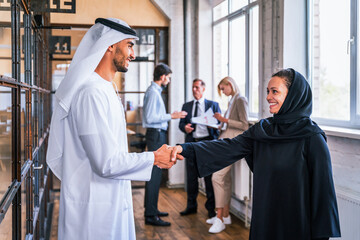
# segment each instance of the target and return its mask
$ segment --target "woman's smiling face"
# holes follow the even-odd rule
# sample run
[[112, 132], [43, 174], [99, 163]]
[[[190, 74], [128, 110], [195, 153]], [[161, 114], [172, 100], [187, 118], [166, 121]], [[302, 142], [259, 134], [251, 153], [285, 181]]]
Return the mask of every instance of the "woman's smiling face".
[[267, 100], [270, 105], [269, 108], [270, 113], [274, 114], [278, 113], [286, 98], [288, 91], [288, 89], [285, 84], [285, 80], [282, 78], [276, 76], [271, 78], [268, 84], [267, 91]]

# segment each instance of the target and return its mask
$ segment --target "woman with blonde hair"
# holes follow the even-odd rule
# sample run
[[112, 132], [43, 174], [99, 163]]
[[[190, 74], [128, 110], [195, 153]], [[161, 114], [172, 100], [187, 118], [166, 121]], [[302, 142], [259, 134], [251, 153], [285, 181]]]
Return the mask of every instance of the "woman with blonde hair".
[[[218, 91], [219, 95], [231, 96], [229, 103], [228, 108], [223, 117], [220, 113], [215, 113], [214, 117], [221, 122], [220, 128], [221, 132], [219, 138], [233, 138], [247, 130], [249, 126], [248, 121], [247, 107], [248, 103], [245, 97], [241, 96], [239, 89], [233, 78], [229, 77], [225, 77], [218, 83]], [[231, 165], [230, 165], [214, 173], [212, 177], [212, 181], [214, 189], [215, 199], [215, 203], [217, 211], [217, 216], [206, 220], [207, 223], [212, 225], [209, 230], [210, 233], [219, 233], [225, 229], [225, 224], [231, 224], [231, 219], [229, 213], [229, 208], [231, 197]]]

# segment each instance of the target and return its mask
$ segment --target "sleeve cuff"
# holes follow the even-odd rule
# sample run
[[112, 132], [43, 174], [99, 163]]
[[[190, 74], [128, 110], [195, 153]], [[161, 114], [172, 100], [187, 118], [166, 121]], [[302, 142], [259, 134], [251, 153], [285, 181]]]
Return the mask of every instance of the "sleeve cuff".
[[171, 114], [166, 114], [165, 119], [168, 121], [172, 120], [171, 119]]
[[194, 148], [192, 144], [190, 143], [186, 143], [182, 144], [178, 144], [183, 148], [183, 152], [182, 150], [181, 155], [185, 157], [186, 158], [193, 158], [195, 156], [194, 153]]

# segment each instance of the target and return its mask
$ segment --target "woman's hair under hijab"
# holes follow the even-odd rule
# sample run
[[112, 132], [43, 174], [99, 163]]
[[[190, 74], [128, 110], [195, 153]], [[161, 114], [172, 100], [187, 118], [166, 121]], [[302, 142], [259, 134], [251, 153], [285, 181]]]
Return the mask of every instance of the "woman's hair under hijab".
[[283, 69], [273, 74], [272, 77], [279, 77], [284, 79], [285, 80], [285, 84], [288, 90], [289, 90], [290, 86], [291, 86], [294, 79], [294, 73], [292, 69], [288, 68], [287, 69]]
[[220, 97], [222, 96], [221, 89], [220, 90], [220, 85], [230, 85], [232, 90], [231, 95], [234, 95], [235, 93], [236, 92], [232, 83], [235, 82], [234, 79], [228, 76], [226, 77], [224, 77], [219, 83], [217, 87], [217, 90]]
[[167, 75], [171, 73], [172, 73], [172, 71], [169, 66], [163, 63], [160, 63], [155, 67], [153, 75], [153, 80], [156, 81], [160, 80], [160, 77], [163, 75]]
[[198, 81], [199, 81], [201, 86], [204, 87], [206, 87], [206, 85], [204, 81], [198, 78], [196, 78], [193, 80], [193, 84]]

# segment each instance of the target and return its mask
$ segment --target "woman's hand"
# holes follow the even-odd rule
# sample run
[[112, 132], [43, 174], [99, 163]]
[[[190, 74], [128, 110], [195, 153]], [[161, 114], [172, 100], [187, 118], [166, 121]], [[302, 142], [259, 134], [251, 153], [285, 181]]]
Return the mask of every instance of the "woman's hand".
[[221, 122], [228, 123], [228, 119], [223, 117], [222, 117], [220, 113], [216, 112], [213, 116], [215, 118], [219, 121]]
[[179, 145], [175, 145], [177, 146], [172, 147], [172, 153], [171, 151], [170, 161], [175, 162], [176, 162], [177, 159], [182, 160], [185, 158], [181, 155], [180, 154], [183, 150], [181, 146]]

